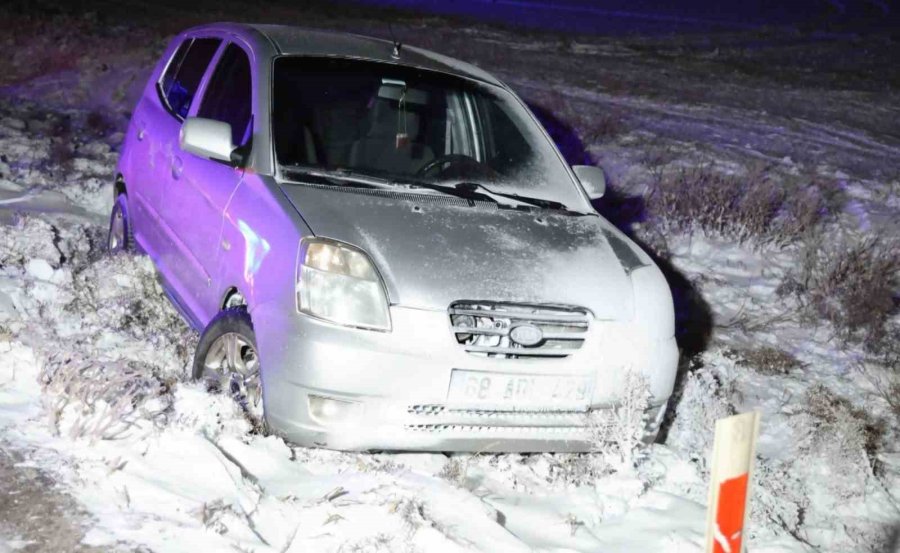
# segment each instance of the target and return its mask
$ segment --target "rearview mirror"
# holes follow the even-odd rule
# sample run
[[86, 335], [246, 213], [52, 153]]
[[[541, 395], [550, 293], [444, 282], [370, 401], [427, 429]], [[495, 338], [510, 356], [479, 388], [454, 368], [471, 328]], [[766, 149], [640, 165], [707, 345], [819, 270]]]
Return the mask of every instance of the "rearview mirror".
[[183, 123], [179, 137], [179, 143], [182, 150], [204, 158], [232, 163], [232, 154], [236, 147], [231, 143], [232, 133], [230, 124], [216, 120], [194, 117], [189, 117]]
[[598, 167], [582, 165], [577, 165], [572, 167], [575, 174], [589, 198], [596, 201], [604, 196], [606, 187], [606, 176], [604, 170]]

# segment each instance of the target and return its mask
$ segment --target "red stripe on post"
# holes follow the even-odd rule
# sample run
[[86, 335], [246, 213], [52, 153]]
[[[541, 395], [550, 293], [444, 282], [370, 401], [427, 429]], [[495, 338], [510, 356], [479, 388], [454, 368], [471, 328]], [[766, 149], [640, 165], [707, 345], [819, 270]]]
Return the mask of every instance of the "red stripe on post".
[[723, 481], [720, 485], [716, 515], [716, 531], [713, 549], [713, 553], [741, 553], [742, 535], [746, 504], [748, 483], [748, 474], [746, 473], [740, 476]]

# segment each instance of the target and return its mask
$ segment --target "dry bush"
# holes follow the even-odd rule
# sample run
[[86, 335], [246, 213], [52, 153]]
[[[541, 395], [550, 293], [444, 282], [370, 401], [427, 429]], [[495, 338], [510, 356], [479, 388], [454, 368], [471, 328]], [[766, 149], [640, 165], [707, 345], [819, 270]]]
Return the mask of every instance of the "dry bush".
[[900, 320], [897, 324], [891, 325], [884, 333], [882, 339], [868, 344], [868, 354], [865, 360], [860, 362], [860, 368], [864, 375], [868, 377], [875, 389], [875, 393], [886, 402], [899, 428], [900, 428]]
[[399, 513], [402, 521], [403, 528], [405, 532], [407, 540], [410, 540], [420, 528], [434, 525], [426, 511], [426, 505], [422, 499], [414, 497], [409, 497], [403, 499], [393, 507], [394, 512]]
[[[702, 364], [687, 373], [685, 381], [678, 394], [669, 400], [676, 402], [675, 414], [668, 431], [666, 443], [694, 456], [699, 452], [709, 451], [712, 445], [716, 420], [735, 414], [732, 398], [736, 393], [733, 380], [726, 375], [714, 369], [720, 363], [719, 352], [713, 350], [703, 354], [700, 360]], [[708, 469], [705, 454], [696, 459], [704, 469]]]
[[632, 469], [639, 458], [644, 441], [647, 424], [647, 410], [650, 405], [651, 396], [648, 383], [642, 375], [629, 371], [625, 375], [625, 380], [621, 400], [615, 408], [594, 410], [586, 416], [586, 425], [589, 439], [593, 451], [601, 454], [605, 465], [619, 471]]
[[[166, 414], [171, 404], [171, 389], [175, 382], [162, 379], [151, 367], [134, 362], [117, 361], [113, 362], [102, 362], [76, 359], [57, 355], [49, 358], [43, 365], [40, 378], [48, 397], [51, 422], [59, 431], [63, 431], [63, 419], [72, 416], [65, 429], [71, 439], [82, 438], [110, 440], [123, 437], [142, 419], [164, 424]], [[162, 400], [151, 404], [154, 399]]]
[[770, 346], [763, 346], [761, 347], [736, 351], [736, 363], [741, 366], [749, 367], [766, 376], [785, 375], [793, 370], [802, 366], [801, 362], [789, 352]]
[[668, 230], [689, 232], [697, 229], [744, 243], [751, 242], [758, 246], [769, 244], [784, 246], [796, 241], [806, 234], [814, 231], [821, 222], [841, 204], [839, 189], [825, 182], [807, 182], [777, 175], [764, 167], [753, 168], [744, 175], [727, 175], [715, 172], [709, 166], [683, 170], [673, 175], [660, 174], [647, 200], [648, 210], [655, 223]]
[[811, 180], [795, 180], [789, 181], [789, 190], [786, 195], [782, 210], [782, 217], [779, 223], [779, 233], [788, 238], [790, 242], [816, 234], [818, 226], [842, 210], [846, 199], [843, 190], [837, 181], [817, 177]]
[[648, 206], [655, 219], [669, 228], [686, 231], [698, 228], [711, 233], [725, 236], [743, 241], [752, 236], [767, 233], [777, 214], [779, 206], [783, 203], [783, 192], [772, 185], [770, 179], [755, 175], [745, 179], [713, 172], [706, 167], [681, 171], [673, 176], [661, 178], [652, 191], [648, 200]]
[[467, 480], [468, 469], [470, 458], [462, 460], [458, 457], [452, 457], [446, 462], [437, 475], [439, 477], [459, 487], [464, 487]]
[[792, 470], [790, 463], [784, 463], [760, 456], [754, 468], [754, 483], [753, 498], [750, 504], [751, 525], [762, 528], [771, 525], [792, 536], [799, 541], [808, 544], [804, 537], [805, 531], [804, 526], [806, 516], [810, 509], [811, 500], [808, 494], [808, 489], [796, 471]]
[[545, 454], [548, 464], [548, 471], [546, 481], [554, 484], [563, 483], [567, 486], [579, 487], [593, 485], [600, 479], [615, 472], [602, 453], [557, 453], [555, 454]]
[[897, 290], [900, 283], [900, 242], [887, 243], [876, 237], [870, 236], [856, 240], [825, 244], [823, 236], [806, 242], [801, 251], [799, 270], [787, 274], [778, 289], [780, 296], [792, 295], [800, 302], [802, 312], [808, 320], [825, 319], [833, 325], [839, 337], [845, 341], [865, 341], [870, 344], [876, 344], [883, 340], [887, 321], [897, 309]]
[[811, 431], [810, 448], [824, 453], [836, 467], [853, 463], [854, 452], [865, 456], [872, 470], [876, 470], [877, 453], [880, 448], [885, 431], [883, 422], [876, 420], [864, 410], [855, 407], [845, 398], [838, 395], [821, 383], [811, 387], [805, 395], [804, 412], [809, 417], [808, 421]]

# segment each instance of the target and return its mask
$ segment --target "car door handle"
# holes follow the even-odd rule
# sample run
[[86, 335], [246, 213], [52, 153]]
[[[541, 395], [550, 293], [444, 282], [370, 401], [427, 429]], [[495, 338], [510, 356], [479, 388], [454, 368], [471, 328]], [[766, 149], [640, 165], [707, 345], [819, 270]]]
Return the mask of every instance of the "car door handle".
[[138, 124], [137, 139], [139, 141], [143, 141], [146, 135], [146, 130], [145, 123], [141, 122]]
[[176, 156], [172, 157], [171, 169], [172, 179], [178, 180], [182, 174], [183, 168], [183, 163], [180, 157]]

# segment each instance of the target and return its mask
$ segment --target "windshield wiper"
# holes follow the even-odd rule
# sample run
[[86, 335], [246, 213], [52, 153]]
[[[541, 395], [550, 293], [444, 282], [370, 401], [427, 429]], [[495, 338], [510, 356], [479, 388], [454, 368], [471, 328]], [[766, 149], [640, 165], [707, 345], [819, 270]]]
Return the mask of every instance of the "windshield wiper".
[[517, 194], [500, 192], [494, 191], [479, 183], [462, 181], [456, 184], [452, 187], [458, 190], [465, 190], [480, 191], [483, 193], [515, 201], [519, 203], [552, 210], [571, 211], [566, 205], [556, 201], [539, 198], [524, 196]]
[[[388, 189], [395, 189], [400, 186], [427, 189], [470, 201], [487, 201], [497, 204], [512, 207], [532, 206], [547, 209], [570, 211], [564, 204], [549, 200], [493, 191], [481, 184], [472, 182], [460, 182], [453, 185], [437, 184], [412, 177], [404, 177], [400, 179], [389, 179], [343, 168], [335, 169], [320, 169], [298, 165], [285, 166], [288, 171], [329, 181], [336, 181], [344, 185], [360, 185], [367, 188]], [[511, 205], [508, 200], [512, 200], [515, 204]]]
[[289, 172], [298, 173], [303, 175], [322, 179], [333, 182], [336, 181], [343, 185], [361, 185], [367, 188], [390, 189], [394, 188], [394, 184], [390, 181], [374, 176], [345, 169], [320, 169], [297, 165], [284, 166]]
[[451, 186], [438, 184], [415, 178], [405, 177], [401, 180], [391, 181], [397, 185], [406, 185], [415, 188], [421, 188], [431, 190], [462, 199], [473, 201], [486, 201], [498, 204], [505, 204], [501, 199], [487, 192], [463, 187]]
[[299, 165], [284, 166], [288, 171], [333, 182], [336, 181], [342, 185], [361, 185], [366, 188], [393, 189], [400, 187], [422, 188], [463, 199], [487, 201], [495, 203], [501, 203], [498, 199], [486, 193], [469, 189], [435, 184], [412, 177], [404, 177], [400, 179], [390, 179], [341, 168], [337, 169], [322, 169]]

